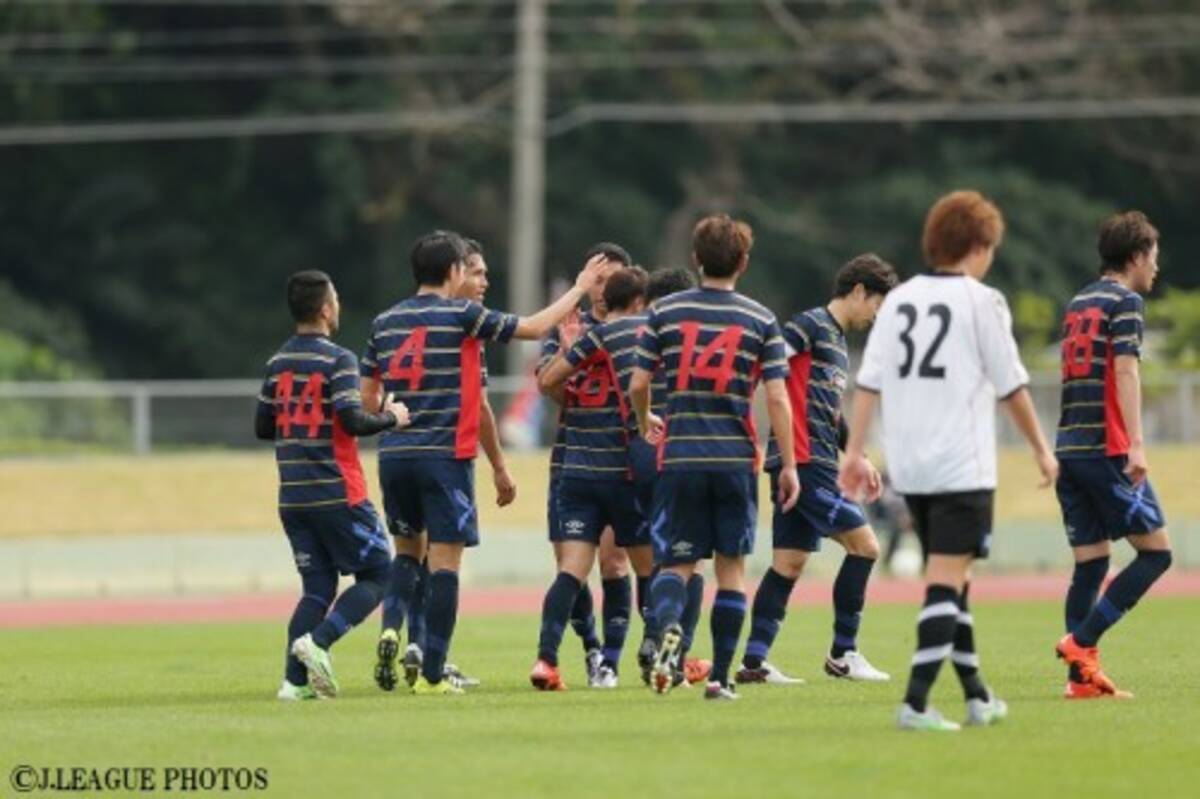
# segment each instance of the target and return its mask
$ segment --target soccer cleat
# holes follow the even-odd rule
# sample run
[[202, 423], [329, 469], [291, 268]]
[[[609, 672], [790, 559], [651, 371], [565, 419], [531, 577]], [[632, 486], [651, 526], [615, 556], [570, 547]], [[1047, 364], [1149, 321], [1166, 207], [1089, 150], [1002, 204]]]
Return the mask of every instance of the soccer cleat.
[[706, 681], [711, 673], [712, 667], [712, 662], [708, 660], [697, 658], [686, 658], [684, 663], [683, 674], [688, 684], [695, 684]]
[[760, 683], [782, 685], [793, 685], [804, 684], [805, 680], [801, 678], [790, 677], [768, 662], [764, 660], [759, 668], [750, 668], [743, 665], [736, 673], [734, 681], [738, 684], [749, 684]]
[[654, 660], [651, 671], [651, 687], [656, 693], [665, 694], [674, 687], [675, 664], [677, 660], [677, 655], [682, 644], [682, 628], [677, 624], [672, 624], [663, 631], [662, 639]]
[[398, 634], [396, 630], [386, 629], [381, 633], [377, 646], [377, 661], [374, 673], [374, 678], [378, 687], [385, 691], [392, 691], [398, 683], [397, 673], [399, 648]]
[[444, 667], [443, 673], [444, 678], [453, 680], [459, 686], [465, 688], [478, 687], [481, 683], [480, 679], [464, 674], [458, 667], [453, 664], [447, 663]]
[[282, 684], [277, 694], [277, 699], [283, 701], [296, 701], [315, 700], [320, 698], [318, 694], [308, 685], [294, 685], [285, 679]]
[[1092, 699], [1099, 698], [1132, 699], [1134, 694], [1117, 688], [1113, 693], [1104, 692], [1099, 686], [1089, 682], [1080, 682], [1073, 680], [1068, 680], [1064, 692], [1064, 698], [1069, 699]]
[[423, 663], [423, 653], [419, 645], [411, 643], [407, 646], [403, 660], [403, 666], [406, 683], [411, 687], [415, 685], [420, 675]]
[[596, 688], [609, 689], [618, 687], [618, 676], [615, 670], [608, 663], [602, 663], [593, 678], [589, 679], [588, 685], [592, 688]]
[[960, 731], [961, 725], [944, 718], [938, 711], [928, 706], [925, 712], [918, 712], [905, 702], [899, 708], [897, 715], [897, 725], [900, 729], [917, 731], [946, 732]]
[[534, 688], [543, 691], [566, 691], [566, 686], [562, 679], [557, 667], [542, 659], [537, 659], [530, 674], [530, 681]]
[[603, 656], [601, 650], [597, 649], [589, 649], [585, 654], [585, 671], [588, 682], [591, 683], [603, 662]]
[[642, 640], [637, 655], [637, 660], [643, 683], [648, 686], [650, 685], [652, 671], [657, 651], [657, 646], [653, 638], [647, 637]]
[[1077, 668], [1083, 682], [1094, 686], [1100, 693], [1122, 698], [1132, 698], [1132, 694], [1118, 689], [1109, 677], [1105, 675], [1100, 665], [1097, 647], [1081, 647], [1072, 634], [1067, 634], [1056, 646], [1056, 652], [1059, 658], [1065, 660], [1068, 664]]
[[727, 685], [713, 681], [706, 684], [704, 695], [704, 700], [723, 701], [733, 701], [739, 698], [732, 683]]
[[330, 698], [336, 697], [339, 687], [333, 672], [332, 661], [329, 653], [315, 644], [310, 633], [294, 640], [291, 650], [292, 654], [304, 664], [308, 672], [309, 678], [309, 684], [319, 696]]
[[877, 669], [869, 663], [863, 655], [856, 650], [849, 650], [840, 658], [835, 658], [831, 655], [827, 655], [824, 667], [825, 673], [834, 678], [847, 679], [853, 681], [878, 682], [885, 682], [890, 680], [890, 675]]
[[431, 683], [423, 676], [419, 676], [411, 688], [411, 692], [415, 695], [439, 696], [444, 695], [461, 695], [465, 693], [463, 689], [447, 679], [443, 679], [435, 683]]
[[1007, 704], [1003, 700], [990, 693], [987, 701], [973, 698], [967, 700], [967, 715], [964, 726], [988, 726], [999, 722], [1006, 718], [1008, 714]]

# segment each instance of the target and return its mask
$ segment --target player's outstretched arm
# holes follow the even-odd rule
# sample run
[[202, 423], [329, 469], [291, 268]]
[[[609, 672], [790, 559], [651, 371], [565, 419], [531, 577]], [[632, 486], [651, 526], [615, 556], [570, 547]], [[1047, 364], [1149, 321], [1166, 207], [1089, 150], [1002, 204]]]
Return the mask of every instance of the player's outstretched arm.
[[778, 481], [780, 494], [779, 499], [783, 511], [790, 511], [798, 501], [801, 489], [796, 468], [793, 434], [793, 417], [790, 399], [787, 394], [786, 381], [782, 379], [771, 379], [764, 382], [767, 400], [767, 410], [770, 423], [779, 451], [782, 463]]
[[619, 262], [610, 262], [604, 254], [598, 254], [590, 259], [579, 274], [575, 283], [570, 290], [549, 306], [531, 316], [519, 318], [513, 338], [528, 340], [536, 340], [544, 337], [579, 304], [586, 294], [588, 289], [604, 280], [610, 272], [620, 267]]
[[1030, 393], [1027, 387], [1022, 386], [1003, 400], [1003, 404], [1016, 426], [1032, 448], [1042, 477], [1040, 487], [1044, 488], [1053, 484], [1057, 478], [1059, 466], [1053, 451], [1049, 446], [1043, 434]]
[[502, 508], [515, 501], [517, 487], [507, 469], [500, 441], [494, 413], [486, 393], [481, 398], [480, 437], [480, 444], [492, 468], [494, 485], [497, 493], [497, 505]]
[[363, 377], [361, 381], [361, 393], [363, 408], [370, 412], [377, 412], [381, 410], [383, 405], [384, 397], [383, 385], [380, 379], [376, 377]]
[[402, 403], [396, 402], [390, 394], [383, 401], [382, 411], [378, 413], [366, 411], [360, 406], [356, 405], [341, 408], [337, 413], [342, 429], [351, 435], [357, 437], [374, 435], [389, 429], [407, 426], [410, 421], [407, 407]]
[[1117, 355], [1114, 359], [1114, 369], [1118, 402], [1129, 441], [1129, 449], [1125, 472], [1136, 486], [1146, 478], [1149, 468], [1144, 446], [1141, 412], [1141, 394], [1139, 361], [1136, 355]]

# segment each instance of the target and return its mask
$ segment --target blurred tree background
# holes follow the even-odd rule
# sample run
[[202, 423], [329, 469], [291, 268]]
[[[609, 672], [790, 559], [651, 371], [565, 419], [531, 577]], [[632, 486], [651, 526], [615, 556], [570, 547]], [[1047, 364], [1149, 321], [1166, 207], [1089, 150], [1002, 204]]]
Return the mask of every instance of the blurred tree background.
[[[833, 269], [855, 253], [873, 249], [910, 274], [920, 269], [919, 226], [930, 201], [949, 189], [972, 186], [994, 197], [1007, 215], [1008, 234], [991, 279], [1009, 294], [1023, 346], [1034, 356], [1052, 343], [1061, 304], [1095, 272], [1094, 235], [1103, 215], [1134, 206], [1147, 212], [1163, 232], [1162, 284], [1151, 320], [1167, 329], [1164, 351], [1182, 365], [1198, 366], [1200, 226], [1195, 224], [1200, 163], [1200, 9], [1188, 2], [821, 0], [561, 0], [550, 3], [546, 224], [547, 274], [567, 277], [596, 239], [620, 240], [647, 266], [686, 264], [691, 223], [704, 212], [723, 209], [753, 221], [757, 241], [746, 289], [783, 315], [824, 300]], [[0, 6], [0, 128], [112, 122], [250, 118], [472, 108], [473, 121], [421, 130], [0, 147], [0, 378], [252, 376], [289, 327], [281, 290], [285, 276], [300, 268], [331, 271], [343, 293], [343, 342], [357, 350], [372, 315], [411, 289], [406, 253], [413, 237], [433, 227], [454, 228], [484, 241], [494, 273], [491, 305], [505, 306], [515, 15], [513, 0], [287, 0], [223, 3], [16, 0]], [[1176, 110], [1149, 116], [1031, 120], [793, 124], [786, 122], [577, 124], [586, 103], [804, 103], [859, 108], [885, 103], [1036, 103], [1149, 98]]]

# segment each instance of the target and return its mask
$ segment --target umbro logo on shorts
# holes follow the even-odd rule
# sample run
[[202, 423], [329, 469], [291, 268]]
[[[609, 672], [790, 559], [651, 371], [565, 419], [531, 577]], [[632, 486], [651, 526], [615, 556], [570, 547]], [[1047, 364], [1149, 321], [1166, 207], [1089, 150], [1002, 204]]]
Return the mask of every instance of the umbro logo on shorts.
[[304, 552], [296, 552], [294, 555], [295, 564], [298, 569], [307, 569], [311, 564], [311, 557], [310, 553]]
[[564, 522], [564, 528], [567, 535], [582, 535], [585, 525], [583, 521], [575, 519]]
[[692, 554], [692, 543], [687, 541], [679, 541], [672, 544], [671, 549], [672, 555], [676, 557], [686, 557]]

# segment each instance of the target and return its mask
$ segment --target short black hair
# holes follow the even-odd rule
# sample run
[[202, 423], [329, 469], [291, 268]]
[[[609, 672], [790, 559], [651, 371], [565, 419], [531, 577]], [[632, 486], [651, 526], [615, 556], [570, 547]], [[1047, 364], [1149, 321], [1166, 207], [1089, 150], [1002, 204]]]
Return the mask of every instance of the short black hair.
[[648, 280], [648, 273], [641, 266], [633, 266], [620, 269], [609, 276], [605, 284], [603, 294], [606, 307], [608, 311], [626, 311], [637, 299], [645, 297]]
[[1129, 211], [1111, 216], [1104, 221], [1100, 229], [1098, 241], [1098, 250], [1101, 260], [1101, 272], [1114, 272], [1123, 273], [1131, 260], [1138, 255], [1151, 251], [1159, 239], [1159, 232], [1150, 222], [1145, 214], [1139, 211]]
[[854, 257], [839, 269], [834, 279], [833, 296], [839, 298], [849, 295], [858, 284], [863, 285], [868, 295], [877, 295], [884, 296], [899, 283], [895, 267], [874, 253], [866, 253]]
[[304, 270], [292, 274], [288, 279], [286, 285], [287, 303], [293, 319], [298, 323], [306, 323], [315, 321], [324, 305], [328, 301], [332, 285], [331, 277], [324, 272], [316, 270]]
[[467, 248], [464, 239], [457, 233], [441, 230], [436, 230], [420, 237], [413, 246], [410, 258], [414, 278], [419, 286], [440, 286], [447, 280], [454, 264], [463, 262], [467, 256]]
[[463, 240], [467, 257], [475, 255], [484, 256], [484, 252], [482, 244], [478, 240], [471, 238], [464, 238]]
[[674, 267], [664, 267], [656, 270], [650, 274], [646, 294], [646, 303], [652, 303], [665, 296], [692, 289], [696, 287], [696, 281], [693, 271], [684, 268]]
[[627, 267], [632, 266], [633, 262], [632, 258], [628, 251], [620, 245], [612, 242], [599, 242], [588, 249], [583, 257], [585, 262], [597, 255], [605, 255], [608, 260], [620, 262], [623, 266]]

